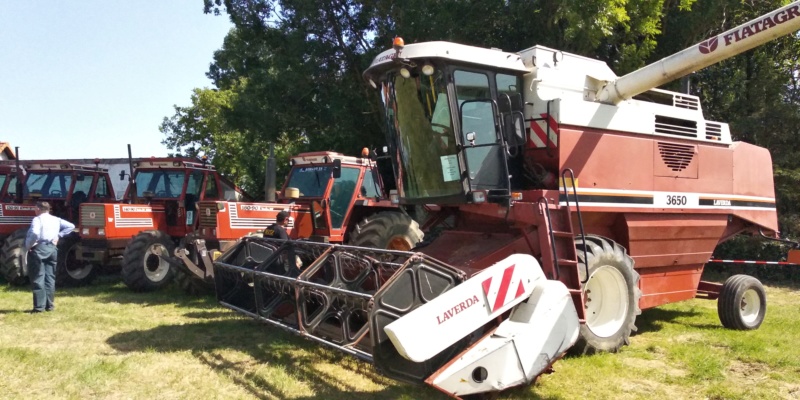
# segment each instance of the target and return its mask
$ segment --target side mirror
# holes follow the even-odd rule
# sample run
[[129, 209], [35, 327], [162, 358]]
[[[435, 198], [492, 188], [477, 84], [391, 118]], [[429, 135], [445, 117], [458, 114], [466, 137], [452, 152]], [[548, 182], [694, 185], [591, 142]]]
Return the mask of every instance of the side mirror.
[[120, 170], [119, 176], [121, 181], [124, 181], [127, 174], [126, 175], [126, 171], [122, 170], [121, 172]]
[[341, 161], [340, 159], [336, 159], [334, 160], [333, 161], [333, 179], [337, 179], [341, 177]]

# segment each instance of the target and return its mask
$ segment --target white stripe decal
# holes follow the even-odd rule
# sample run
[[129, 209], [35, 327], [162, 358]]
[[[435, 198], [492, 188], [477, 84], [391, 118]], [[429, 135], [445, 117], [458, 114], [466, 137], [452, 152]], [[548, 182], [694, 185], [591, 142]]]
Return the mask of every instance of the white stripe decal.
[[153, 227], [153, 218], [124, 218], [120, 217], [121, 213], [119, 205], [114, 205], [114, 226], [120, 228], [143, 227]]

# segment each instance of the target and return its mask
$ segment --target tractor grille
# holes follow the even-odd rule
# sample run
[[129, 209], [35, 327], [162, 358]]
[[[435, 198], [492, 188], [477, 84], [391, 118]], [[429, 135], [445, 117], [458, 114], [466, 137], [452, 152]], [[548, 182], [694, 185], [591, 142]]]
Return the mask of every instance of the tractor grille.
[[80, 209], [80, 222], [82, 226], [91, 227], [103, 227], [105, 224], [105, 215], [104, 210], [105, 210], [103, 205], [96, 205], [84, 204]]
[[201, 205], [199, 209], [199, 226], [204, 227], [216, 227], [217, 223], [217, 214], [218, 212], [216, 204], [209, 205]]
[[659, 152], [665, 164], [673, 171], [677, 172], [685, 170], [693, 159], [695, 151], [695, 146], [691, 145], [685, 145], [670, 143], [659, 142], [658, 144]]

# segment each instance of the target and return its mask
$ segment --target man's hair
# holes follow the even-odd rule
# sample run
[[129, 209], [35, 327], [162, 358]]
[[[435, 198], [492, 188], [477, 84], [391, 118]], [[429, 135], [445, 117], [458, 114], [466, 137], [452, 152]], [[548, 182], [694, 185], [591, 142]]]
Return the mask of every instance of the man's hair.
[[51, 208], [49, 203], [45, 201], [40, 201], [36, 203], [37, 210], [38, 209], [44, 212], [50, 212]]
[[276, 219], [277, 222], [280, 223], [284, 222], [289, 216], [289, 213], [285, 211], [282, 211], [277, 214]]

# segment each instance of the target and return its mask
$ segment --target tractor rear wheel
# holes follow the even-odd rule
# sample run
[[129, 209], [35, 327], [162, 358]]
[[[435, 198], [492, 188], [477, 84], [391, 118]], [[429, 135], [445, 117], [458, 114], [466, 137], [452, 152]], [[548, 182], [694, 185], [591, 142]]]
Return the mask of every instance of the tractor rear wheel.
[[9, 237], [7, 237], [2, 247], [2, 260], [0, 260], [0, 270], [6, 281], [13, 285], [18, 286], [24, 285], [28, 282], [27, 259], [27, 255], [25, 249], [25, 238], [27, 234], [27, 228], [15, 230]]
[[356, 246], [367, 247], [381, 249], [400, 250], [407, 251], [413, 248], [422, 241], [424, 234], [419, 228], [419, 224], [407, 215], [399, 212], [391, 211], [384, 211], [366, 217], [355, 226], [354, 230], [350, 234], [349, 244]]
[[86, 261], [78, 260], [75, 253], [79, 250], [81, 238], [76, 234], [71, 234], [60, 239], [58, 243], [58, 260], [56, 270], [56, 286], [74, 287], [88, 285], [95, 279], [98, 268], [93, 264]]
[[733, 275], [725, 281], [719, 295], [717, 303], [718, 315], [723, 326], [730, 329], [741, 330], [753, 330], [759, 328], [765, 317], [767, 304], [765, 291], [760, 281], [753, 277], [746, 275]]
[[131, 289], [138, 292], [142, 292], [158, 290], [170, 283], [174, 268], [165, 260], [158, 256], [162, 255], [169, 256], [173, 254], [174, 246], [171, 237], [160, 231], [143, 231], [136, 235], [131, 242], [127, 245], [123, 254], [122, 269], [123, 282]]
[[638, 287], [639, 275], [633, 268], [634, 263], [624, 247], [608, 239], [587, 235], [584, 242], [580, 238], [576, 240], [579, 272], [582, 280], [586, 279], [585, 275], [588, 267], [588, 279], [583, 285], [586, 323], [580, 326], [580, 335], [573, 351], [582, 354], [592, 354], [598, 352], [617, 352], [624, 345], [628, 344], [631, 333], [636, 330], [635, 319], [641, 312], [638, 306], [641, 293]]

